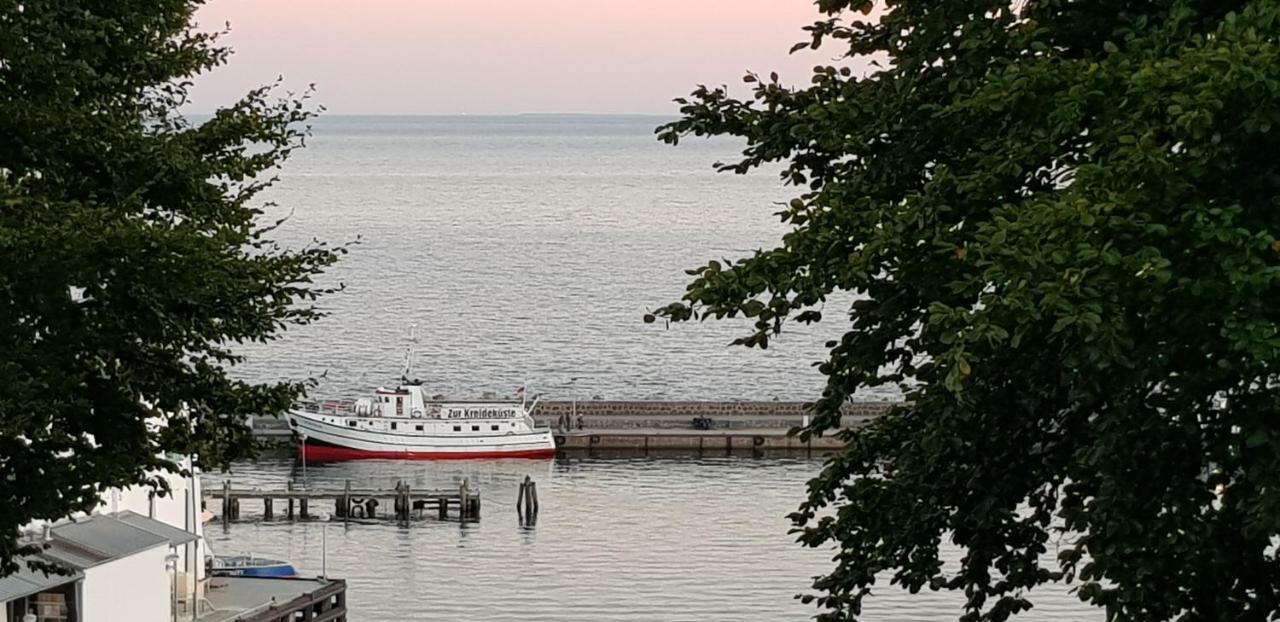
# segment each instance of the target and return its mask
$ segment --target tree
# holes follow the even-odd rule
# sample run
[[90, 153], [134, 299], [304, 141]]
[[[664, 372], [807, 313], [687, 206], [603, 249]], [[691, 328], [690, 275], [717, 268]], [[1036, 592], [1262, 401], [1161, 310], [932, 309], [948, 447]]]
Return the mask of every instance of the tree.
[[146, 474], [177, 467], [166, 455], [195, 453], [205, 465], [222, 465], [253, 450], [244, 415], [282, 412], [305, 388], [297, 382], [254, 384], [232, 378], [227, 369], [237, 363], [236, 343], [271, 340], [286, 326], [316, 320], [315, 297], [329, 290], [311, 281], [343, 251], [318, 242], [296, 251], [273, 245], [257, 197], [272, 181], [268, 174], [302, 143], [312, 110], [305, 97], [273, 98], [270, 87], [258, 88], [198, 125], [179, 115], [192, 77], [224, 63], [229, 51], [192, 25], [199, 0], [0, 0], [0, 576], [19, 567], [17, 528], [35, 519], [54, 519], [95, 507], [104, 488], [162, 482]]
[[[726, 265], [712, 261], [694, 271], [685, 296], [645, 320], [746, 317], [755, 328], [735, 343], [764, 348], [786, 321], [815, 322], [832, 292], [853, 292], [848, 324], [819, 367], [828, 380], [805, 434], [837, 433], [848, 443], [808, 485], [808, 498], [792, 517], [801, 543], [836, 547], [833, 570], [815, 580], [813, 595], [824, 620], [856, 619], [877, 580], [903, 588], [964, 591], [963, 620], [1002, 620], [1031, 606], [1030, 589], [1049, 582], [1069, 581], [1082, 601], [1107, 608], [1114, 620], [1265, 620], [1280, 611], [1280, 561], [1274, 541], [1280, 528], [1280, 281], [1280, 2], [1212, 0], [928, 0], [823, 0], [804, 47], [835, 46], [838, 57], [876, 59], [875, 71], [859, 77], [846, 67], [821, 66], [804, 89], [748, 74], [751, 96], [738, 100], [722, 88], [699, 88], [681, 103], [682, 118], [658, 130], [668, 143], [689, 135], [730, 135], [746, 139], [742, 159], [720, 166], [735, 173], [778, 161], [799, 195], [778, 214], [791, 227], [779, 246]], [[839, 409], [859, 388], [899, 384], [908, 402], [864, 429], [836, 431]], [[944, 566], [938, 553], [944, 539], [963, 548], [963, 562]]]

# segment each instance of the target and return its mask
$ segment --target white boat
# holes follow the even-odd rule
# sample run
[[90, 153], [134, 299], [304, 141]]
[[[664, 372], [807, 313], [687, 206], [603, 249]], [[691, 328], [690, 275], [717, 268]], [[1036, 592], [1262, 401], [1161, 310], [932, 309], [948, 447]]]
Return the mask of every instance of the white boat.
[[459, 401], [428, 399], [421, 382], [408, 382], [412, 372], [414, 333], [411, 327], [403, 382], [395, 389], [378, 388], [372, 397], [345, 401], [309, 402], [287, 412], [286, 419], [298, 443], [299, 451], [305, 461], [329, 461], [367, 458], [426, 459], [517, 457], [542, 457], [555, 455], [555, 442], [550, 428], [537, 428], [532, 415], [538, 400], [529, 405], [524, 398], [524, 387], [518, 390], [519, 400]]
[[307, 462], [371, 458], [424, 459], [519, 457], [543, 457], [555, 454], [554, 438], [550, 428], [537, 428], [531, 415], [537, 402], [527, 408], [523, 401], [448, 401], [427, 399], [422, 385], [410, 383], [391, 389], [378, 388], [372, 397], [349, 401], [314, 402], [289, 411], [286, 416], [290, 428], [299, 442], [299, 451]]

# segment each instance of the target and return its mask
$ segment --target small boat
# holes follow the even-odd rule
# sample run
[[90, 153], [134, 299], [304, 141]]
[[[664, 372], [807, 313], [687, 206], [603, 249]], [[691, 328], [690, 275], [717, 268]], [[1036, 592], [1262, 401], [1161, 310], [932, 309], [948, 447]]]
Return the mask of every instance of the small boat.
[[537, 405], [537, 399], [530, 405], [524, 400], [524, 387], [516, 391], [518, 400], [454, 401], [429, 398], [421, 383], [409, 381], [413, 355], [413, 334], [411, 330], [404, 376], [395, 389], [377, 388], [371, 397], [342, 401], [308, 402], [286, 412], [286, 418], [304, 461], [330, 461], [369, 458], [402, 459], [517, 458], [547, 457], [555, 454], [555, 442], [550, 428], [536, 426], [532, 414]]
[[295, 569], [289, 562], [259, 557], [251, 555], [213, 556], [210, 561], [209, 572], [210, 576], [237, 577], [293, 577], [298, 575]]

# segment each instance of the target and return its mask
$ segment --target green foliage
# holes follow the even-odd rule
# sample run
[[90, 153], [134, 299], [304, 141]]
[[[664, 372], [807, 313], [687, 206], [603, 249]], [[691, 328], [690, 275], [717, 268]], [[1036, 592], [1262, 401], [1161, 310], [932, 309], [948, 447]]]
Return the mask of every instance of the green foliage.
[[[829, 379], [806, 434], [831, 433], [841, 405], [860, 388], [899, 384], [910, 402], [861, 431], [838, 431], [849, 443], [809, 485], [807, 502], [792, 517], [804, 545], [835, 548], [834, 569], [813, 583], [823, 620], [855, 619], [877, 580], [907, 589], [958, 590], [966, 597], [961, 620], [1002, 620], [1031, 606], [1031, 588], [1055, 581], [1072, 581], [1081, 600], [1109, 609], [1115, 620], [1266, 620], [1280, 611], [1280, 564], [1274, 544], [1280, 525], [1280, 303], [1280, 2], [1259, 0], [1041, 1], [945, 0], [880, 2], [825, 0], [806, 46], [879, 61], [864, 78], [839, 67], [816, 67], [811, 85], [796, 90], [750, 74], [751, 98], [736, 100], [723, 89], [700, 88], [682, 104], [682, 118], [658, 131], [671, 144], [688, 135], [733, 135], [747, 139], [742, 159], [722, 167], [739, 173], [776, 160], [801, 193], [779, 216], [793, 227], [779, 246], [726, 266], [713, 261], [698, 270], [683, 299], [655, 314], [672, 320], [743, 315], [756, 323], [740, 343], [764, 347], [787, 318], [809, 322], [832, 291], [854, 292], [847, 333], [833, 341], [821, 370]], [[938, 550], [945, 538], [964, 549], [962, 562], [943, 565]]]
[[197, 453], [205, 465], [217, 466], [247, 455], [253, 447], [242, 417], [283, 411], [304, 387], [297, 383], [251, 384], [228, 377], [227, 368], [238, 362], [234, 344], [269, 340], [290, 324], [306, 323], [319, 316], [311, 301], [326, 291], [311, 281], [343, 251], [318, 243], [294, 251], [270, 243], [255, 198], [270, 182], [269, 172], [301, 144], [310, 112], [304, 98], [273, 99], [269, 88], [258, 89], [196, 126], [178, 115], [191, 77], [223, 63], [228, 53], [212, 35], [192, 31], [192, 13], [201, 2], [189, 0], [0, 0], [0, 535], [0, 575], [16, 569], [17, 528], [35, 519], [53, 519], [93, 508], [104, 488], [145, 483], [149, 471], [176, 468], [164, 455]]

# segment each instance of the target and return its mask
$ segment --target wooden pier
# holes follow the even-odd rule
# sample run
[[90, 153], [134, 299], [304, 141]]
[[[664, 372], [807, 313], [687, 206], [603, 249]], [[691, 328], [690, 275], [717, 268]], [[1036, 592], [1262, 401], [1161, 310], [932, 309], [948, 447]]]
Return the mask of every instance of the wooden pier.
[[314, 512], [315, 503], [334, 508], [330, 520], [393, 520], [404, 523], [429, 517], [445, 520], [456, 519], [462, 522], [479, 521], [481, 507], [480, 492], [465, 481], [456, 489], [414, 489], [402, 480], [392, 489], [353, 487], [348, 479], [342, 488], [296, 488], [289, 484], [282, 488], [233, 488], [229, 479], [225, 480], [220, 491], [206, 491], [206, 501], [220, 502], [222, 510], [220, 517], [224, 525], [242, 519], [241, 503], [244, 499], [261, 501], [262, 512], [258, 520], [313, 520], [319, 518]]

